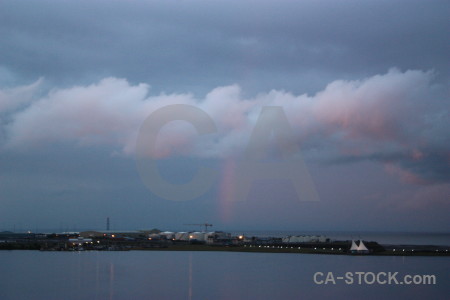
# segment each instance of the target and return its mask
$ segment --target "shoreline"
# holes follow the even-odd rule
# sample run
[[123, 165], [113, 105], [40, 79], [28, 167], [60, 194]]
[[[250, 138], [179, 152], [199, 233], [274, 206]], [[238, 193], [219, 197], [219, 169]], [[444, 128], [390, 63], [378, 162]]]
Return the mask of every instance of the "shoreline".
[[[17, 250], [60, 252], [76, 252], [97, 251], [101, 252], [118, 251], [194, 251], [201, 252], [203, 251], [210, 252], [218, 251], [223, 252], [257, 253], [281, 253], [304, 254], [331, 255], [366, 256], [450, 256], [450, 252], [443, 249], [435, 251], [429, 250], [408, 251], [401, 248], [396, 248], [401, 250], [388, 250], [363, 254], [357, 254], [349, 253], [347, 249], [334, 249], [332, 250], [328, 248], [323, 249], [305, 248], [290, 246], [265, 246], [255, 245], [251, 247], [249, 246], [222, 246], [200, 245], [193, 245], [188, 244], [184, 245], [172, 245], [165, 247], [129, 247], [105, 249], [64, 250], [35, 248], [12, 247], [8, 249], [0, 248], [0, 250], [8, 251]], [[414, 247], [414, 245], [406, 245], [409, 247]]]
[[45, 234], [41, 233], [24, 233], [4, 232], [0, 233], [0, 250], [23, 250], [64, 251], [72, 252], [81, 251], [128, 251], [132, 250], [149, 251], [211, 251], [273, 253], [344, 255], [364, 256], [368, 255], [387, 256], [450, 256], [450, 245], [442, 246], [434, 244], [408, 244], [399, 242], [394, 244], [380, 244], [373, 240], [359, 240], [359, 246], [352, 240], [332, 240], [325, 236], [309, 235], [277, 237], [246, 236], [242, 234], [235, 236], [230, 233], [220, 232], [162, 232], [156, 229], [145, 231], [126, 232], [122, 231], [113, 232], [109, 231], [103, 232], [94, 231]]
[[279, 248], [249, 247], [244, 247], [240, 246], [234, 247], [212, 246], [208, 246], [204, 246], [196, 247], [174, 246], [166, 248], [131, 249], [129, 250], [152, 251], [219, 251], [230, 252], [253, 253], [281, 253], [304, 254], [333, 255], [365, 256], [450, 256], [450, 252], [416, 251], [414, 252], [392, 251], [374, 252], [366, 254], [354, 254], [350, 253], [345, 249], [340, 250], [336, 249], [335, 250], [325, 249], [318, 249], [304, 248], [298, 249], [298, 247], [283, 246], [283, 248]]

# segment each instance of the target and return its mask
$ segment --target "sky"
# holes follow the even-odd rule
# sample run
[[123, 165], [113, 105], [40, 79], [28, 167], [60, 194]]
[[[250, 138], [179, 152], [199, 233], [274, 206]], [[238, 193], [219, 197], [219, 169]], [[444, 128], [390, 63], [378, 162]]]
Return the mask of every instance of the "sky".
[[113, 230], [157, 228], [165, 230], [199, 230], [183, 224], [211, 222], [214, 230], [377, 231], [409, 231], [446, 232], [450, 226], [450, 70], [448, 48], [450, 41], [450, 3], [446, 1], [274, 1], [270, 0], [246, 1], [157, 0], [153, 1], [3, 1], [0, 6], [0, 230], [30, 231], [105, 229], [108, 216]]

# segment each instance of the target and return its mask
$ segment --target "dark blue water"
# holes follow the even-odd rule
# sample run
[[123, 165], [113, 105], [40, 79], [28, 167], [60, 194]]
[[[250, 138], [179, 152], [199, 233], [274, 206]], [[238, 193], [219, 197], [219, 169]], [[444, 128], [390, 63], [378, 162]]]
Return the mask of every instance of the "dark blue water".
[[[450, 294], [450, 257], [404, 257], [348, 256], [266, 253], [193, 252], [145, 251], [111, 252], [57, 252], [19, 251], [0, 251], [0, 299], [175, 299], [325, 299], [356, 299], [360, 297], [367, 299], [447, 299]], [[436, 276], [437, 285], [401, 285], [357, 284], [349, 285], [339, 281], [335, 284], [318, 285], [313, 282], [314, 272], [334, 272], [335, 276], [342, 276], [346, 272], [398, 272], [402, 276], [408, 274], [431, 274]]]

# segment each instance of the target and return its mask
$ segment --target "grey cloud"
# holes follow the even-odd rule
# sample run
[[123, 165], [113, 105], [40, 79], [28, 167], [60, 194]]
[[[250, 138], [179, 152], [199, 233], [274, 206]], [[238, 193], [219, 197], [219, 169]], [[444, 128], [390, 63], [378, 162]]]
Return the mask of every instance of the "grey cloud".
[[449, 28], [447, 13], [449, 6], [446, 1], [396, 1], [352, 1], [338, 4], [332, 1], [304, 1], [300, 2], [282, 1], [217, 1], [210, 3], [199, 1], [146, 1], [133, 3], [102, 1], [79, 1], [75, 2], [43, 1], [38, 2], [2, 1], [0, 15], [2, 41], [0, 65], [16, 73], [17, 77], [29, 80], [42, 76], [60, 84], [87, 83], [109, 76], [124, 77], [134, 82], [151, 82], [156, 90], [205, 92], [215, 86], [237, 83], [250, 92], [273, 89], [286, 89], [297, 93], [318, 91], [324, 84], [336, 78], [350, 79], [380, 73], [393, 66], [405, 69], [435, 69], [447, 79], [449, 67], [446, 50], [449, 39], [445, 28]]

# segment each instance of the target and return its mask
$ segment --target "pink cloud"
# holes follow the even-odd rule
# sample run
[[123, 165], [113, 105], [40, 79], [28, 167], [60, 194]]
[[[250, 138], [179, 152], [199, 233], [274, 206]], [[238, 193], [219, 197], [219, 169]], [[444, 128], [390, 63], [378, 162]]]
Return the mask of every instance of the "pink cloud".
[[388, 173], [396, 176], [400, 178], [402, 182], [413, 184], [426, 184], [430, 182], [422, 178], [418, 175], [401, 168], [398, 166], [391, 163], [385, 163], [385, 169]]
[[385, 207], [393, 208], [400, 211], [410, 210], [415, 211], [428, 210], [432, 207], [441, 207], [446, 209], [448, 205], [450, 192], [450, 184], [440, 184], [436, 185], [421, 186], [419, 189], [411, 189], [397, 192], [385, 198], [383, 202]]
[[[262, 106], [282, 106], [303, 150], [307, 152], [310, 145], [329, 158], [344, 157], [348, 158], [381, 157], [394, 154], [417, 162], [424, 162], [428, 149], [449, 149], [443, 140], [448, 122], [448, 112], [442, 102], [437, 101], [439, 89], [432, 84], [434, 74], [417, 70], [402, 72], [392, 68], [385, 74], [373, 76], [365, 79], [350, 81], [336, 80], [314, 95], [294, 95], [288, 92], [274, 90], [248, 98], [243, 97], [240, 86], [234, 85], [215, 88], [203, 98], [196, 98], [190, 94], [171, 94], [149, 95], [150, 87], [146, 84], [131, 85], [126, 79], [106, 78], [96, 84], [51, 90], [46, 96], [37, 97], [36, 91], [40, 83], [8, 90], [0, 90], [0, 107], [8, 108], [10, 122], [2, 125], [6, 134], [2, 147], [28, 149], [34, 145], [49, 143], [68, 142], [84, 147], [95, 145], [106, 145], [127, 155], [133, 155], [138, 131], [145, 118], [156, 109], [172, 104], [190, 104], [202, 109], [211, 116], [217, 127], [217, 133], [211, 137], [199, 138], [187, 122], [169, 125], [161, 132], [158, 142], [158, 156], [187, 155], [206, 157], [224, 157], [241, 154], [246, 147], [261, 110]], [[401, 177], [407, 182], [421, 183], [421, 177], [402, 166], [394, 159], [380, 159], [385, 163], [390, 161], [387, 171]]]

